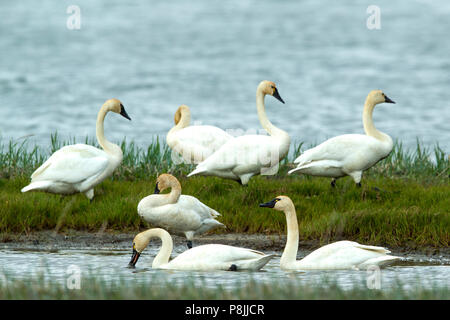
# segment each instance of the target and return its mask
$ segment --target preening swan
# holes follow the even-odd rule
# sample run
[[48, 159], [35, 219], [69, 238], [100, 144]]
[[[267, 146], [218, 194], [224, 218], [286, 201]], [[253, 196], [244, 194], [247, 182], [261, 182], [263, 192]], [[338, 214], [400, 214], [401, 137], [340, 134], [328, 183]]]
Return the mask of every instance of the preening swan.
[[209, 244], [196, 247], [185, 251], [169, 262], [170, 256], [173, 249], [173, 242], [171, 236], [165, 229], [155, 228], [140, 233], [133, 239], [133, 254], [128, 266], [134, 267], [138, 260], [142, 252], [148, 245], [151, 238], [161, 238], [162, 245], [160, 250], [154, 259], [151, 268], [182, 270], [212, 271], [215, 270], [236, 271], [245, 270], [259, 270], [275, 255], [265, 255], [264, 253], [249, 249], [219, 244]]
[[268, 203], [260, 204], [260, 207], [268, 207], [280, 211], [284, 211], [287, 223], [287, 242], [280, 261], [280, 268], [288, 270], [315, 269], [365, 269], [370, 266], [376, 266], [380, 267], [391, 263], [396, 260], [400, 259], [400, 257], [387, 255], [391, 252], [385, 248], [374, 246], [362, 245], [356, 242], [348, 241], [340, 241], [326, 245], [316, 250], [309, 254], [301, 260], [296, 260], [299, 240], [298, 225], [296, 213], [294, 205], [290, 198], [286, 196], [279, 196]]
[[377, 130], [373, 123], [372, 115], [375, 105], [385, 102], [388, 103], [396, 103], [390, 99], [380, 90], [374, 90], [369, 93], [366, 99], [363, 112], [363, 124], [366, 135], [356, 134], [348, 134], [339, 136], [332, 138], [313, 148], [306, 151], [293, 162], [299, 165], [294, 169], [289, 171], [289, 174], [296, 172], [314, 176], [330, 177], [333, 178], [331, 184], [334, 188], [336, 179], [343, 176], [348, 175], [352, 177], [359, 187], [363, 171], [371, 167], [381, 160], [387, 157], [392, 150], [393, 146], [393, 142], [390, 136]]
[[217, 150], [230, 139], [233, 137], [223, 130], [215, 126], [205, 125], [189, 126], [191, 117], [189, 106], [181, 105], [175, 113], [175, 126], [167, 133], [166, 141], [170, 148], [180, 154], [187, 163], [194, 163], [196, 164], [204, 160]]
[[65, 194], [84, 193], [91, 201], [94, 196], [94, 187], [112, 174], [122, 161], [123, 155], [121, 148], [117, 145], [107, 141], [104, 135], [104, 121], [106, 114], [110, 111], [117, 113], [130, 120], [131, 120], [121, 102], [116, 99], [110, 99], [105, 102], [98, 113], [96, 127], [96, 134], [98, 142], [103, 150], [84, 144], [78, 144], [66, 146], [53, 153], [51, 157], [34, 172], [31, 177], [31, 183], [22, 189], [21, 192], [34, 191], [42, 191], [59, 194]]
[[264, 173], [275, 174], [278, 168], [278, 163], [288, 154], [290, 143], [290, 138], [288, 133], [274, 126], [266, 116], [264, 100], [266, 94], [271, 95], [283, 103], [284, 103], [278, 92], [275, 83], [268, 81], [262, 81], [258, 86], [256, 94], [256, 102], [259, 120], [262, 126], [270, 135], [247, 135], [241, 136], [231, 139], [204, 161], [197, 165], [196, 169], [187, 176], [200, 175], [209, 175], [236, 180], [245, 186], [252, 176]]
[[[208, 231], [218, 227], [226, 227], [214, 218], [221, 216], [218, 212], [210, 208], [201, 202], [195, 197], [187, 195], [181, 195], [181, 186], [178, 180], [173, 176], [169, 174], [162, 174], [157, 178], [155, 190], [154, 194], [143, 198], [139, 203], [137, 209], [139, 215], [145, 220], [154, 226], [165, 228], [171, 232], [177, 234], [181, 234], [186, 235], [188, 248], [192, 248], [192, 240], [194, 236]], [[171, 188], [170, 194], [159, 194], [159, 192]]]

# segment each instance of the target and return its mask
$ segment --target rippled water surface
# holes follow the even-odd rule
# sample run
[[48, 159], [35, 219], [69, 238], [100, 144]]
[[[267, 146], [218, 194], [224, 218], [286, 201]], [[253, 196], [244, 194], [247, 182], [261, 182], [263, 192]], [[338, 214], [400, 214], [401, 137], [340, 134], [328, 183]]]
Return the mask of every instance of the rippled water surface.
[[[158, 279], [166, 280], [173, 284], [183, 284], [188, 278], [201, 285], [213, 288], [219, 285], [225, 288], [232, 288], [243, 285], [251, 280], [271, 283], [278, 280], [296, 280], [314, 286], [324, 285], [324, 281], [335, 282], [343, 288], [348, 289], [366, 284], [369, 273], [365, 271], [349, 270], [294, 272], [284, 272], [279, 267], [279, 255], [270, 261], [260, 272], [228, 272], [224, 271], [210, 272], [195, 272], [156, 270], [151, 269], [151, 261], [159, 249], [154, 246], [143, 252], [136, 269], [130, 269], [126, 267], [131, 257], [130, 250], [61, 250], [52, 252], [13, 250], [0, 250], [3, 262], [0, 272], [7, 275], [9, 280], [20, 279], [28, 279], [44, 274], [47, 281], [56, 283], [65, 284], [70, 275], [69, 268], [72, 264], [78, 267], [82, 276], [87, 274], [111, 282], [122, 280], [129, 281], [145, 282], [150, 276], [158, 276]], [[388, 289], [400, 281], [406, 290], [414, 290], [418, 287], [433, 288], [450, 286], [450, 280], [448, 276], [450, 263], [446, 258], [428, 258], [412, 257], [381, 270], [381, 289]], [[172, 256], [174, 257], [186, 249], [178, 246]]]
[[382, 0], [375, 2], [381, 8], [381, 30], [368, 30], [366, 8], [374, 1], [283, 1], [255, 0], [225, 1], [147, 1], [127, 2], [115, 0], [90, 1], [76, 0], [81, 12], [81, 30], [67, 30], [67, 8], [74, 1], [0, 1], [0, 135], [5, 139], [32, 135], [31, 140], [43, 145], [48, 144], [50, 133], [58, 131], [64, 138], [94, 136], [96, 115], [100, 106], [107, 98], [116, 97], [122, 100], [133, 120], [129, 122], [117, 115], [110, 115], [106, 122], [106, 135], [115, 142], [126, 138], [144, 146], [156, 135], [165, 135], [172, 125], [174, 112], [181, 103], [192, 107], [192, 121], [220, 126], [225, 129], [260, 129], [255, 104], [255, 88], [263, 78], [275, 81], [286, 104], [282, 104], [270, 97], [266, 97], [268, 116], [276, 125], [288, 131], [294, 140], [314, 144], [337, 134], [362, 132], [361, 113], [366, 94], [373, 89], [381, 89], [398, 104], [382, 104], [374, 112], [376, 126], [407, 146], [415, 146], [416, 138], [431, 146], [438, 142], [445, 150], [450, 150], [450, 57], [450, 2], [445, 0], [397, 2]]

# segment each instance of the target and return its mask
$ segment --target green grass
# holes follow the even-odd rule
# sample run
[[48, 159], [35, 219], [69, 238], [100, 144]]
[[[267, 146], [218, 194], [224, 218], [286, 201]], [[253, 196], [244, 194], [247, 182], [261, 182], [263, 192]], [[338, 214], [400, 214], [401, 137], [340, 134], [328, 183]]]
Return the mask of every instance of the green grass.
[[62, 145], [54, 134], [47, 154], [39, 148], [11, 142], [0, 146], [0, 233], [28, 233], [41, 230], [70, 229], [96, 231], [106, 224], [109, 231], [138, 231], [149, 226], [137, 216], [136, 208], [140, 199], [152, 193], [157, 175], [168, 171], [178, 177], [182, 185], [183, 193], [193, 195], [222, 214], [219, 220], [227, 226], [227, 230], [219, 230], [214, 232], [237, 232], [279, 234], [285, 234], [285, 217], [281, 212], [259, 207], [259, 203], [268, 201], [281, 194], [290, 196], [296, 206], [300, 227], [300, 240], [316, 240], [322, 243], [343, 239], [353, 240], [376, 245], [417, 247], [422, 246], [449, 247], [450, 210], [449, 160], [437, 145], [432, 152], [417, 144], [417, 151], [406, 151], [397, 143], [392, 154], [364, 174], [362, 188], [357, 188], [349, 177], [338, 180], [336, 189], [331, 188], [329, 179], [297, 175], [287, 176], [288, 165], [297, 155], [302, 144], [292, 147], [292, 154], [283, 164], [278, 175], [253, 177], [245, 188], [234, 181], [211, 177], [185, 178], [192, 166], [174, 166], [168, 147], [156, 140], [146, 149], [140, 148], [131, 143], [121, 142], [124, 153], [124, 162], [114, 175], [96, 187], [94, 200], [91, 204], [84, 195], [62, 196], [37, 192], [22, 194], [19, 190], [29, 183], [29, 176], [51, 153]]
[[215, 288], [208, 287], [203, 281], [196, 281], [189, 277], [180, 284], [175, 284], [167, 280], [163, 280], [155, 276], [151, 276], [141, 282], [127, 280], [107, 281], [90, 275], [81, 279], [80, 289], [69, 289], [62, 283], [57, 283], [33, 278], [22, 280], [4, 278], [0, 283], [0, 299], [41, 299], [45, 300], [52, 299], [64, 300], [85, 299], [136, 299], [169, 300], [242, 300], [246, 299], [257, 300], [276, 300], [327, 299], [339, 300], [350, 299], [366, 300], [383, 299], [396, 299], [400, 300], [411, 299], [450, 299], [449, 287], [431, 288], [424, 288], [419, 285], [415, 288], [404, 289], [406, 285], [397, 280], [390, 288], [368, 289], [364, 282], [350, 289], [344, 289], [336, 283], [323, 279], [322, 283], [312, 286], [295, 279], [287, 281], [275, 281], [262, 283], [254, 280], [241, 284], [237, 283], [231, 290], [218, 284]]

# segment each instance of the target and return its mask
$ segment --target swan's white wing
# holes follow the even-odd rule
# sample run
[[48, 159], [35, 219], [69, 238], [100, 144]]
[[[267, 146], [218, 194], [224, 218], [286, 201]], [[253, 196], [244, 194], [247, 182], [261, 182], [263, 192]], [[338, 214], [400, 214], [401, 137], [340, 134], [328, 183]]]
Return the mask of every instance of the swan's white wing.
[[244, 269], [252, 269], [252, 267], [256, 269], [261, 267], [273, 256], [267, 256], [261, 252], [249, 249], [218, 244], [209, 244], [195, 247], [182, 253], [172, 260], [167, 266], [172, 269], [197, 270], [228, 270], [233, 264]]
[[362, 245], [358, 243], [350, 241], [339, 241], [334, 243], [324, 246], [314, 251], [299, 261], [298, 262], [300, 268], [327, 269], [344, 269], [356, 267], [372, 259], [384, 256], [391, 251], [384, 248], [380, 247]]
[[185, 208], [194, 211], [203, 219], [209, 219], [214, 218], [220, 216], [220, 213], [219, 213], [215, 210], [209, 207], [194, 197], [189, 195], [181, 195], [178, 201], [178, 205], [183, 208]]
[[162, 227], [177, 233], [181, 232], [194, 231], [201, 233], [210, 229], [213, 227], [223, 225], [217, 221], [212, 221], [219, 213], [203, 204], [197, 199], [191, 196], [181, 195], [177, 203], [162, 205], [157, 205], [157, 201], [153, 203], [153, 196], [146, 197], [138, 204], [138, 213], [147, 221], [153, 225]]
[[328, 160], [337, 161], [343, 161], [348, 157], [360, 152], [364, 152], [372, 147], [375, 139], [369, 136], [357, 134], [346, 134], [348, 135], [343, 135], [332, 138], [313, 148], [307, 150], [293, 162], [301, 166], [314, 161]]
[[183, 156], [187, 160], [199, 162], [204, 160], [217, 150], [229, 140], [233, 137], [221, 129], [213, 126], [190, 126], [169, 134], [167, 138], [167, 142], [171, 148]]
[[207, 148], [211, 150], [216, 150], [225, 143], [233, 137], [227, 133], [223, 130], [219, 128], [212, 126], [189, 126], [178, 131], [173, 134], [181, 144], [186, 144], [190, 143]]
[[280, 157], [280, 146], [276, 139], [269, 136], [261, 135], [246, 135], [231, 139], [212, 155], [204, 161], [200, 163], [194, 171], [201, 172], [212, 171], [232, 171], [237, 175], [249, 172], [258, 172], [262, 166], [270, 167], [278, 162]]
[[66, 146], [57, 151], [40, 167], [31, 175], [32, 181], [57, 181], [72, 184], [79, 183], [104, 171], [108, 165], [108, 158], [105, 152], [92, 146], [81, 144], [74, 145]]
[[202, 220], [200, 216], [194, 211], [186, 209], [176, 204], [166, 204], [166, 205], [149, 208], [144, 211], [138, 213], [143, 216], [145, 220], [154, 226], [165, 228], [171, 231], [178, 232], [190, 231], [198, 229], [202, 225]]

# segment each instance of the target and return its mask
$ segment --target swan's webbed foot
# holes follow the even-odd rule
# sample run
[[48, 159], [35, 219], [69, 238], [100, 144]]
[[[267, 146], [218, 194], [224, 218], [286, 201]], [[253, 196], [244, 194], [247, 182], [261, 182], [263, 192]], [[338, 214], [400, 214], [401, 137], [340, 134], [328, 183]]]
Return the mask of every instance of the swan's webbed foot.
[[192, 245], [193, 247], [192, 242], [191, 240], [187, 240], [187, 243], [186, 241], [188, 249], [192, 249]]

